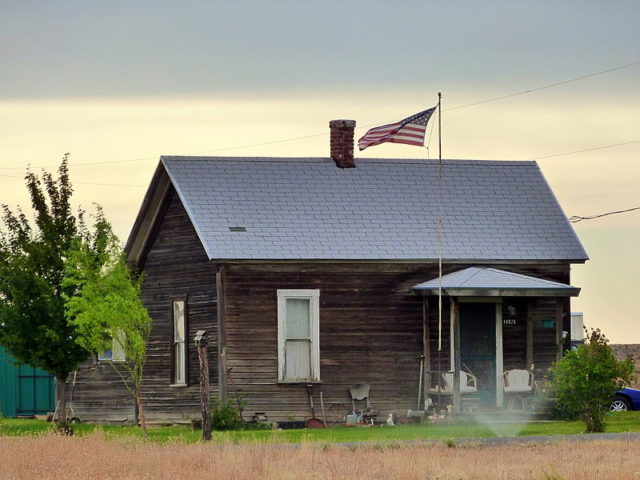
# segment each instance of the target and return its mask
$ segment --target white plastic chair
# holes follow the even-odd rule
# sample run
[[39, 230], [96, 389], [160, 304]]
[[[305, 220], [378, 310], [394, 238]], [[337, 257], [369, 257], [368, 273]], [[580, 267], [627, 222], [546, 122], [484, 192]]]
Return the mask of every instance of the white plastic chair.
[[534, 377], [533, 373], [527, 370], [519, 369], [515, 369], [504, 372], [503, 376], [504, 380], [504, 393], [528, 393], [533, 391], [533, 383]]
[[349, 386], [349, 391], [352, 401], [353, 410], [355, 413], [356, 409], [355, 400], [360, 401], [365, 400], [367, 410], [371, 410], [370, 398], [369, 400], [370, 388], [370, 384], [357, 384]]
[[514, 369], [513, 370], [505, 371], [503, 375], [504, 393], [509, 396], [508, 408], [513, 411], [516, 398], [520, 402], [523, 411], [527, 409], [527, 394], [533, 394], [534, 379], [534, 375], [530, 370]]
[[[460, 371], [460, 394], [473, 393], [477, 392], [477, 378], [473, 375], [464, 371]], [[445, 384], [445, 392], [453, 392], [454, 382], [454, 372], [443, 373], [443, 377]]]

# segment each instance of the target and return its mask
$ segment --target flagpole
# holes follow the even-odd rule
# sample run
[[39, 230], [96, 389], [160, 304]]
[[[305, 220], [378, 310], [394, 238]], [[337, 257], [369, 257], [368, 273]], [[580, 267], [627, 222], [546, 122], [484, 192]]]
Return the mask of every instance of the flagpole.
[[438, 293], [438, 325], [439, 329], [438, 346], [438, 350], [440, 353], [442, 346], [442, 264], [442, 181], [442, 153], [441, 130], [441, 100], [442, 96], [441, 92], [438, 92], [438, 151], [439, 155], [438, 172], [438, 206], [437, 223], [438, 245], [439, 250], [438, 255], [439, 284]]
[[439, 126], [438, 133], [439, 157], [439, 162], [441, 167], [442, 159], [442, 153], [441, 132], [441, 103], [442, 93], [438, 91], [438, 128]]
[[[442, 94], [438, 91], [438, 156], [439, 160], [438, 165], [438, 200], [437, 225], [438, 247], [438, 279], [439, 283], [438, 292], [438, 396], [437, 400], [438, 408], [441, 411], [441, 395], [440, 388], [442, 376], [441, 362], [442, 352], [442, 279], [442, 249], [443, 251], [442, 240], [442, 154], [441, 131], [441, 102]], [[435, 412], [434, 418], [438, 419], [438, 416], [441, 412]]]

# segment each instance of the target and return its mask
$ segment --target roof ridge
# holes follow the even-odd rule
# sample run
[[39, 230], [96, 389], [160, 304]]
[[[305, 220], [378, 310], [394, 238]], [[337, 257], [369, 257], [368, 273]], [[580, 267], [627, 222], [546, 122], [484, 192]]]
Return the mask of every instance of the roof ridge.
[[[472, 267], [467, 267], [467, 269], [463, 269], [462, 271], [467, 270], [467, 271], [473, 269], [475, 270], [471, 275], [464, 280], [465, 284], [470, 281], [483, 270], [487, 268], [475, 267], [477, 266], [470, 266]], [[454, 273], [456, 272], [452, 272], [452, 274]]]
[[[209, 161], [223, 162], [228, 161], [253, 162], [310, 161], [334, 162], [331, 157], [291, 157], [285, 156], [281, 157], [271, 156], [216, 156], [182, 155], [160, 155], [160, 162], [167, 160], [172, 161], [196, 161], [200, 162]], [[479, 159], [459, 159], [443, 159], [442, 162], [445, 167], [449, 164], [468, 165], [502, 166], [506, 165], [515, 166], [530, 166], [538, 163], [531, 160], [501, 160]], [[437, 165], [441, 162], [437, 159], [403, 158], [389, 158], [376, 157], [372, 158], [356, 158], [356, 165], [359, 163], [385, 163], [389, 164], [394, 163]]]

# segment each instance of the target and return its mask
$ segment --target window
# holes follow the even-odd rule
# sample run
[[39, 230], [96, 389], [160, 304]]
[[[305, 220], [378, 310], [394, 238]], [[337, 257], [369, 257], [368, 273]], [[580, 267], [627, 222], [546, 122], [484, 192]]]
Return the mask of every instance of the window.
[[172, 381], [173, 385], [186, 385], [186, 363], [187, 359], [186, 342], [186, 323], [185, 300], [173, 301], [173, 358]]
[[320, 381], [319, 358], [319, 290], [278, 290], [277, 294], [278, 306], [278, 359], [279, 381], [286, 382], [299, 382]]
[[120, 329], [116, 329], [112, 341], [112, 349], [107, 350], [98, 353], [98, 360], [103, 361], [124, 362], [126, 359], [125, 353], [123, 345], [124, 341], [124, 332]]

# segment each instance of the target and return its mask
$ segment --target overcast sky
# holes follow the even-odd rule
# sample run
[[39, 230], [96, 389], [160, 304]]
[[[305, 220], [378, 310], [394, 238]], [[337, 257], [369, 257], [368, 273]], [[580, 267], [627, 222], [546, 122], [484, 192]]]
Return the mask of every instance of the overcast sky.
[[[247, 156], [327, 156], [329, 119], [352, 118], [358, 122], [358, 136], [372, 125], [394, 121], [436, 104], [438, 90], [443, 92], [443, 149], [445, 158], [529, 159], [640, 140], [640, 64], [530, 93], [459, 109], [452, 108], [556, 83], [640, 61], [640, 1], [475, 1], [271, 1], [24, 1], [0, 0], [0, 203], [28, 205], [22, 180], [26, 167], [55, 166], [65, 152], [70, 152], [76, 202], [88, 208], [93, 201], [102, 205], [123, 240], [127, 237], [159, 155], [196, 153]], [[572, 283], [584, 288], [572, 309], [584, 312], [587, 325], [600, 327], [615, 342], [640, 343], [639, 315], [634, 301], [638, 291], [640, 212], [574, 224], [592, 260], [573, 269]], [[587, 215], [640, 206], [640, 142], [538, 161], [567, 215]], [[366, 150], [360, 157], [436, 157], [434, 140], [428, 150], [400, 145], [384, 145]]]

